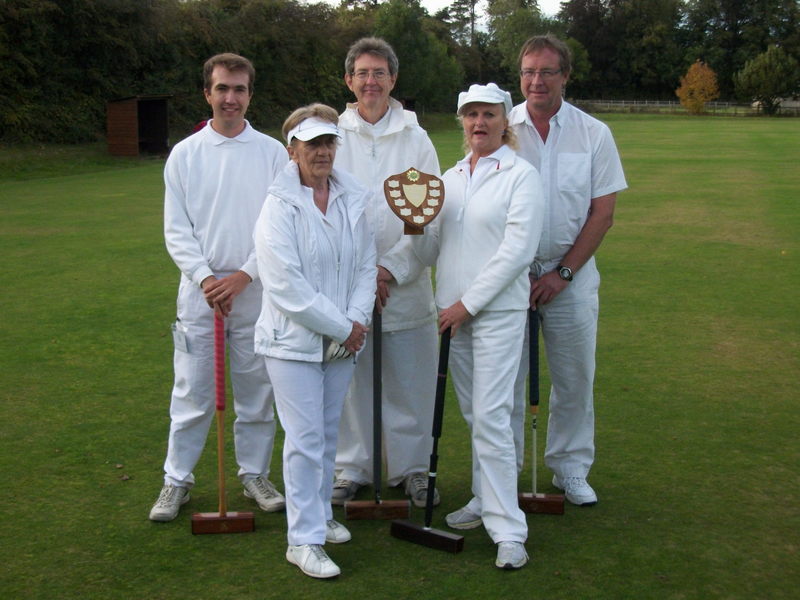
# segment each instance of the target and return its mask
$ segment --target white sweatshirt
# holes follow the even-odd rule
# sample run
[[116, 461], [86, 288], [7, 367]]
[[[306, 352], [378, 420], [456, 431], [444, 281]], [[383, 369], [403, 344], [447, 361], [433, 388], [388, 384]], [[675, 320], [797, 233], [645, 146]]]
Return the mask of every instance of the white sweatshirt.
[[288, 161], [287, 151], [279, 142], [254, 130], [246, 120], [244, 131], [234, 138], [228, 138], [214, 131], [210, 122], [206, 127], [175, 145], [166, 163], [164, 177], [166, 187], [164, 228], [167, 250], [183, 275], [198, 285], [209, 276], [244, 271], [255, 281], [258, 276], [252, 234], [253, 228], [271, 183]]
[[[356, 104], [349, 104], [340, 117], [339, 126], [343, 139], [335, 160], [336, 167], [349, 172], [371, 192], [367, 208], [367, 215], [375, 236], [378, 264], [382, 264], [382, 257], [404, 238], [402, 220], [391, 211], [384, 197], [383, 183], [386, 178], [414, 167], [423, 172], [439, 175], [440, 171], [438, 159], [432, 143], [425, 132], [418, 124], [415, 113], [404, 110], [397, 100], [389, 98], [389, 112], [376, 124], [371, 125], [358, 116]], [[416, 328], [435, 319], [435, 310], [429, 270], [425, 269], [412, 280], [407, 280], [401, 287], [393, 282], [390, 286], [390, 298], [382, 313], [382, 330], [389, 331]]]

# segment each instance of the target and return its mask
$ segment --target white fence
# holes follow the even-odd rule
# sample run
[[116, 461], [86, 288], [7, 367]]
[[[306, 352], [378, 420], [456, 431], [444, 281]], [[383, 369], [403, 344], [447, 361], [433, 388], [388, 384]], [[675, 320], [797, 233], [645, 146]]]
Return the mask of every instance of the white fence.
[[[570, 102], [589, 112], [611, 112], [644, 113], [688, 114], [686, 110], [678, 101], [627, 100], [570, 99]], [[748, 104], [728, 102], [708, 102], [705, 107], [705, 114], [725, 116], [754, 116], [763, 114], [759, 107]], [[793, 106], [782, 106], [777, 113], [782, 116], [800, 116], [800, 108]]]

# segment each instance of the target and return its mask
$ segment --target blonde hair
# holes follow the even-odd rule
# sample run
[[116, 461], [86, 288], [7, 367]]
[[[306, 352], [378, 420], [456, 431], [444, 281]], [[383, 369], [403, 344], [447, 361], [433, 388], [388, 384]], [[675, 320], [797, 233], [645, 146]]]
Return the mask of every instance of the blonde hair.
[[[513, 129], [507, 124], [502, 136], [502, 140], [503, 144], [507, 145], [512, 149], [516, 151], [519, 149], [519, 144], [518, 139]], [[463, 134], [462, 149], [465, 154], [471, 152], [466, 133]], [[463, 130], [463, 115], [457, 115], [456, 117]], [[508, 115], [505, 114], [505, 108], [503, 104], [497, 104], [501, 106], [504, 113], [504, 117], [508, 123]]]
[[301, 122], [309, 118], [316, 117], [330, 122], [337, 126], [339, 116], [335, 109], [327, 105], [320, 103], [312, 103], [312, 104], [298, 108], [289, 115], [282, 126], [282, 134], [285, 140], [288, 138], [288, 133]]

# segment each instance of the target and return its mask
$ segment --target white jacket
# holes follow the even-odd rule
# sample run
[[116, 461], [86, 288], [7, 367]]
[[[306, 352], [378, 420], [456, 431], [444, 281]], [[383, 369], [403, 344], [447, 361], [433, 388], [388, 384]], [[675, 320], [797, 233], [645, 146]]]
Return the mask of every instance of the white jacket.
[[255, 281], [258, 276], [252, 238], [253, 225], [261, 210], [268, 188], [289, 160], [286, 150], [279, 142], [255, 130], [246, 122], [245, 128], [237, 137], [229, 138], [218, 133], [209, 125], [175, 145], [166, 163], [164, 175], [166, 188], [164, 229], [166, 245], [170, 255], [185, 277], [198, 285], [208, 276], [229, 274], [241, 269]]
[[291, 161], [271, 186], [253, 233], [259, 273], [264, 286], [262, 308], [255, 330], [255, 350], [257, 354], [283, 359], [316, 362], [322, 361], [323, 335], [341, 343], [350, 335], [354, 320], [368, 325], [375, 299], [376, 274], [374, 241], [366, 220], [365, 207], [367, 192], [348, 174], [334, 169], [331, 178], [331, 193], [342, 192], [336, 201], [343, 203], [346, 229], [342, 236], [338, 284], [335, 298], [330, 298], [319, 291], [322, 268], [336, 268], [336, 262], [322, 253], [310, 219], [317, 217], [309, 212], [318, 210], [312, 202], [305, 201], [297, 165]]
[[[397, 100], [389, 98], [388, 126], [379, 137], [374, 137], [371, 129], [358, 115], [356, 105], [350, 103], [340, 117], [339, 126], [343, 139], [336, 156], [336, 166], [349, 172], [371, 192], [367, 207], [367, 214], [375, 236], [378, 264], [382, 264], [382, 257], [404, 238], [402, 221], [391, 211], [384, 197], [383, 182], [388, 176], [404, 172], [411, 167], [439, 176], [440, 171], [438, 159], [433, 145], [426, 133], [419, 125], [415, 113], [404, 110]], [[382, 313], [382, 327], [384, 331], [411, 329], [433, 321], [436, 315], [429, 270], [425, 269], [415, 278], [401, 285], [390, 283], [390, 298]]]
[[528, 268], [533, 259], [541, 234], [544, 211], [544, 203], [539, 174], [531, 165], [519, 157], [505, 145], [495, 154], [500, 162], [467, 190], [468, 176], [461, 162], [446, 172], [443, 177], [446, 198], [441, 212], [434, 221], [425, 228], [425, 232], [385, 258], [389, 269], [400, 282], [415, 276], [424, 265], [436, 264], [436, 303], [441, 308], [447, 308], [460, 299], [472, 316], [484, 310], [523, 310], [528, 307], [530, 287], [528, 276]]

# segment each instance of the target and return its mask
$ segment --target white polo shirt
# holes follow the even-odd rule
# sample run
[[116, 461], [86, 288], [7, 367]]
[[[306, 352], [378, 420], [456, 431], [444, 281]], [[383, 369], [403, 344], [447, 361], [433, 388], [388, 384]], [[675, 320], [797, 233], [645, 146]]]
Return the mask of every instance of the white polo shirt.
[[608, 126], [566, 102], [550, 120], [550, 129], [546, 142], [541, 140], [524, 103], [516, 105], [508, 117], [519, 141], [518, 154], [533, 165], [540, 173], [545, 196], [546, 210], [543, 231], [536, 255], [536, 262], [542, 264], [546, 271], [554, 268], [571, 248], [587, 220], [592, 199], [626, 189], [627, 185], [616, 146]]
[[165, 172], [165, 240], [170, 255], [183, 274], [198, 285], [208, 276], [226, 274], [242, 270], [254, 280], [258, 278], [252, 232], [270, 185], [289, 160], [286, 149], [278, 141], [255, 130], [245, 120], [245, 128], [237, 137], [229, 138], [216, 132], [209, 123], [206, 127], [175, 145], [166, 163]]

